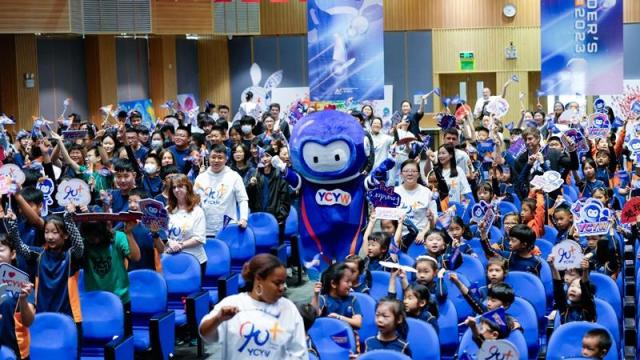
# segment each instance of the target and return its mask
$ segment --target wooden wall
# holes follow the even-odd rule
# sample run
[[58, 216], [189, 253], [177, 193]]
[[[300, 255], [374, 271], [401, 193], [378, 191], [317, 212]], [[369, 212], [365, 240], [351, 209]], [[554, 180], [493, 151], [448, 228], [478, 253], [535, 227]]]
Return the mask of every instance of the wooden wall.
[[206, 40], [198, 40], [198, 57], [199, 73], [200, 95], [200, 99], [207, 99], [215, 104], [231, 104], [231, 86], [229, 64], [229, 58], [228, 41], [226, 37], [216, 37]]
[[177, 95], [176, 47], [176, 38], [172, 35], [166, 35], [149, 39], [149, 95], [154, 106], [154, 112], [157, 117], [163, 117], [169, 113], [166, 109], [160, 107], [168, 99], [175, 99]]
[[87, 36], [85, 42], [85, 56], [87, 80], [89, 114], [85, 114], [92, 119], [94, 123], [100, 125], [103, 117], [98, 113], [98, 109], [102, 106], [110, 104], [117, 105], [117, 74], [116, 51], [116, 40], [113, 36], [107, 35], [99, 35], [97, 36]]
[[213, 31], [213, 0], [152, 0], [152, 32], [155, 34], [211, 34]]
[[0, 12], [2, 21], [0, 21], [0, 33], [66, 33], [70, 32], [70, 25], [68, 0], [2, 0], [0, 3]]
[[281, 3], [273, 3], [266, 1], [262, 1], [260, 8], [261, 35], [276, 35], [303, 34], [307, 33], [307, 17], [306, 13], [307, 7], [307, 3], [296, 0], [290, 0], [289, 2]]

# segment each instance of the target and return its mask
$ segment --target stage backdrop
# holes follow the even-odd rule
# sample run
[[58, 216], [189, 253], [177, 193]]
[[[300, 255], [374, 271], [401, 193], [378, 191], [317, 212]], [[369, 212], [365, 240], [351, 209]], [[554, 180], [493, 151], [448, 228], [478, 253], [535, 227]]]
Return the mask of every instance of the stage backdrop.
[[541, 0], [541, 41], [542, 91], [549, 95], [591, 95], [618, 94], [622, 92], [623, 84], [623, 0]]
[[351, 98], [354, 102], [370, 100], [382, 100], [384, 96], [384, 54], [383, 31], [383, 0], [308, 0], [308, 66], [311, 101], [346, 101]]

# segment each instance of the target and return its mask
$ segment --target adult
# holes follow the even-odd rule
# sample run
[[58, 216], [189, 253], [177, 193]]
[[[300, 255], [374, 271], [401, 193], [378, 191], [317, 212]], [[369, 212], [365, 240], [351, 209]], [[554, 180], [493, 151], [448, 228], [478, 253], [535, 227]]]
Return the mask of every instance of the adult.
[[460, 141], [460, 136], [456, 128], [448, 128], [443, 131], [443, 144], [451, 144], [454, 148], [454, 152], [456, 160], [456, 166], [463, 169], [465, 175], [468, 177], [471, 175], [471, 161], [469, 156], [467, 152], [458, 148]]
[[501, 96], [491, 96], [491, 89], [487, 87], [483, 88], [482, 93], [482, 97], [478, 98], [474, 107], [473, 115], [475, 119], [481, 119], [485, 115], [490, 115], [486, 110], [486, 106], [492, 101], [496, 99], [503, 98], [505, 97], [507, 88], [512, 80], [508, 80], [503, 86]]
[[421, 97], [421, 102], [417, 112], [412, 112], [412, 106], [410, 100], [403, 100], [401, 103], [401, 113], [402, 121], [406, 121], [410, 124], [408, 130], [418, 139], [420, 139], [420, 130], [419, 123], [422, 118], [424, 114], [424, 108], [426, 96]]
[[[402, 183], [395, 187], [395, 192], [401, 196], [401, 208], [406, 211], [406, 219], [411, 221], [417, 227], [419, 231], [415, 240], [419, 244], [423, 243], [426, 233], [435, 226], [434, 220], [437, 213], [437, 207], [436, 203], [433, 199], [433, 194], [431, 190], [420, 183], [420, 178], [419, 163], [411, 158], [403, 162], [400, 167]], [[411, 244], [403, 244], [408, 247]]]
[[[514, 183], [516, 190], [521, 199], [528, 196], [529, 188], [529, 184], [535, 175], [540, 175], [549, 170], [553, 170], [561, 173], [565, 170], [578, 170], [578, 158], [575, 145], [570, 138], [564, 137], [567, 144], [568, 153], [554, 148], [547, 148], [545, 154], [541, 151], [541, 133], [537, 128], [531, 127], [523, 130], [522, 135], [525, 141], [527, 151], [523, 153], [515, 160], [514, 169], [516, 177]], [[559, 189], [549, 195], [554, 199], [559, 193]]]
[[275, 126], [280, 129], [280, 130], [288, 141], [290, 137], [290, 129], [289, 125], [287, 121], [281, 113], [281, 109], [280, 104], [276, 103], [271, 103], [269, 107], [269, 112], [275, 121], [276, 122]]
[[[430, 153], [431, 161], [435, 161], [434, 171], [438, 173], [436, 177], [442, 177], [446, 183], [449, 189], [448, 196], [449, 201], [460, 203], [463, 197], [467, 197], [471, 196], [471, 189], [463, 169], [457, 166], [455, 150], [452, 144], [444, 144], [439, 147], [437, 154]], [[427, 167], [426, 172], [430, 171]]]
[[393, 137], [381, 131], [383, 126], [382, 121], [379, 117], [374, 117], [371, 122], [370, 132], [373, 144], [374, 161], [373, 168], [377, 168], [388, 156], [390, 148], [394, 141]]
[[185, 174], [178, 174], [173, 176], [169, 193], [168, 201], [169, 223], [168, 240], [166, 252], [171, 253], [185, 252], [195, 256], [199, 261], [201, 268], [201, 272], [203, 275], [206, 268], [207, 256], [204, 249], [204, 245], [206, 241], [206, 224], [205, 213], [199, 205], [200, 197], [194, 193], [193, 186]]
[[209, 168], [204, 172], [197, 176], [194, 183], [194, 189], [200, 195], [201, 201], [201, 205], [208, 219], [206, 232], [208, 237], [215, 237], [222, 228], [225, 216], [237, 221], [242, 228], [246, 227], [249, 213], [248, 198], [244, 183], [240, 175], [226, 166], [227, 160], [227, 148], [223, 145], [219, 144], [212, 147], [209, 157]]
[[200, 335], [204, 341], [209, 343], [218, 342], [222, 344], [222, 359], [255, 359], [255, 354], [260, 353], [262, 359], [308, 359], [303, 320], [293, 302], [283, 297], [286, 286], [286, 270], [276, 257], [270, 254], [258, 254], [243, 266], [242, 275], [246, 282], [248, 291], [226, 297], [208, 314], [202, 320], [199, 327]]
[[185, 159], [190, 156], [190, 148], [191, 130], [189, 126], [184, 126], [182, 125], [177, 128], [173, 137], [174, 144], [166, 149], [174, 155], [175, 162], [178, 168], [181, 172], [185, 169], [186, 163]]
[[373, 122], [374, 116], [375, 118], [374, 111], [372, 105], [368, 104], [366, 104], [362, 106], [361, 111], [364, 117], [365, 127], [367, 131], [370, 131], [372, 120]]

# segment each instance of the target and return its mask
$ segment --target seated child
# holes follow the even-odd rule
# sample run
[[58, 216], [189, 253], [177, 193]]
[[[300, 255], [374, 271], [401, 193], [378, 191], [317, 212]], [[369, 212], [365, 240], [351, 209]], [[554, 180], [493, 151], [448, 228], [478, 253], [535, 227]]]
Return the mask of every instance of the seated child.
[[382, 261], [393, 261], [389, 252], [389, 248], [391, 241], [390, 237], [381, 232], [373, 232], [368, 237], [367, 255], [364, 260], [364, 267], [366, 271], [389, 271], [389, 269], [384, 267], [379, 263]]
[[[164, 253], [165, 247], [160, 234], [149, 229], [141, 223], [137, 223], [133, 228], [132, 233], [135, 240], [140, 250], [140, 261], [130, 261], [126, 270], [131, 271], [139, 269], [147, 269], [161, 271], [160, 255]], [[129, 192], [128, 205], [130, 211], [140, 211], [139, 202], [143, 199], [147, 198], [147, 194], [144, 190], [135, 188]], [[124, 230], [121, 226], [114, 229], [120, 231]], [[166, 241], [166, 232], [164, 235]]]
[[371, 273], [365, 269], [365, 261], [360, 256], [356, 255], [350, 255], [346, 258], [345, 263], [351, 271], [353, 276], [351, 282], [352, 280], [352, 291], [357, 292], [369, 294], [370, 290], [369, 286], [371, 283]]
[[573, 280], [570, 284], [565, 295], [563, 284], [559, 272], [553, 264], [554, 259], [553, 255], [549, 255], [548, 260], [552, 273], [554, 288], [554, 300], [559, 314], [556, 316], [561, 316], [560, 321], [562, 324], [574, 321], [588, 321], [592, 322], [596, 321], [596, 310], [594, 296], [594, 289], [589, 280], [589, 259], [584, 259], [581, 264], [582, 272], [582, 276]]
[[534, 233], [536, 238], [541, 238], [544, 234], [545, 208], [544, 192], [540, 189], [533, 187], [530, 192], [529, 197], [523, 200], [520, 214], [521, 220], [521, 224], [526, 224]]
[[605, 235], [598, 235], [594, 236], [587, 236], [587, 246], [583, 251], [585, 256], [589, 255], [589, 262], [591, 270], [611, 277], [615, 280], [621, 267], [621, 256], [618, 255], [617, 242], [614, 240], [610, 241], [610, 237]]
[[509, 271], [522, 271], [529, 272], [537, 276], [539, 275], [541, 266], [541, 259], [537, 256], [530, 254], [535, 246], [536, 236], [533, 230], [528, 225], [520, 224], [514, 226], [509, 232], [509, 250], [499, 250], [492, 248], [484, 230], [485, 224], [480, 224], [479, 227], [481, 231], [481, 243], [487, 257], [498, 256], [504, 258], [508, 264]]
[[[486, 273], [487, 285], [477, 288], [469, 288], [459, 281], [453, 283], [460, 289], [461, 294], [465, 295], [467, 293], [479, 303], [485, 303], [490, 289], [497, 284], [503, 283], [508, 271], [507, 264], [504, 259], [497, 257], [493, 257], [488, 260]], [[457, 275], [453, 277], [457, 279]]]
[[[430, 292], [431, 302], [437, 301], [442, 302], [446, 301], [448, 293], [446, 285], [443, 279], [446, 270], [442, 269], [438, 270], [437, 263], [435, 259], [429, 256], [423, 255], [417, 258], [414, 267], [416, 270], [414, 285], [419, 284], [425, 286]], [[391, 273], [389, 292], [391, 298], [396, 298], [395, 285], [395, 277], [400, 276], [403, 290], [408, 289], [410, 285], [403, 271], [401, 270]]]
[[376, 336], [369, 337], [365, 342], [365, 352], [377, 350], [391, 350], [400, 352], [410, 357], [412, 356], [409, 344], [406, 339], [408, 328], [406, 324], [405, 315], [402, 304], [398, 300], [392, 299], [381, 299], [376, 306], [376, 324], [378, 328], [378, 332]]
[[472, 317], [468, 317], [465, 321], [465, 325], [469, 327], [472, 333], [472, 339], [476, 344], [480, 348], [485, 340], [490, 340], [505, 339], [509, 335], [510, 331], [508, 328], [504, 329], [497, 323], [486, 318], [482, 317], [476, 321], [476, 318]]
[[596, 359], [601, 360], [605, 358], [610, 349], [612, 345], [612, 340], [609, 332], [603, 329], [592, 329], [587, 332], [583, 337], [582, 342], [582, 356], [586, 358], [592, 359]]

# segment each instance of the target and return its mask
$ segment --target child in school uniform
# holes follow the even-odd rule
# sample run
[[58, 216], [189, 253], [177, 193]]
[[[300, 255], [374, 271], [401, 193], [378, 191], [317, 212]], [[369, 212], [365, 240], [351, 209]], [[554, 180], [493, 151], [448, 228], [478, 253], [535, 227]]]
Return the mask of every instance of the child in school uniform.
[[509, 246], [510, 250], [498, 250], [491, 247], [487, 235], [484, 230], [485, 224], [480, 224], [479, 227], [481, 231], [481, 243], [487, 257], [498, 256], [504, 258], [508, 264], [509, 271], [522, 271], [529, 272], [537, 276], [539, 275], [541, 266], [541, 259], [537, 256], [530, 254], [535, 245], [536, 237], [534, 232], [529, 226], [522, 224], [515, 225], [509, 232]]
[[372, 280], [370, 271], [365, 269], [365, 260], [358, 255], [350, 255], [345, 259], [345, 263], [351, 271], [352, 275], [352, 291], [357, 292], [369, 294], [370, 290], [370, 285]]
[[584, 358], [599, 360], [604, 359], [611, 347], [613, 343], [608, 331], [601, 329], [593, 329], [584, 334], [582, 341], [582, 349], [581, 353]]
[[553, 278], [555, 307], [557, 308], [561, 324], [576, 321], [587, 321], [592, 322], [596, 321], [596, 309], [594, 297], [594, 288], [589, 279], [589, 260], [584, 258], [581, 264], [582, 276], [573, 280], [570, 284], [565, 294], [562, 280], [559, 271], [555, 268], [553, 255], [549, 255], [548, 262], [551, 269]]
[[376, 306], [376, 323], [378, 330], [378, 334], [365, 340], [365, 352], [380, 350], [388, 350], [397, 351], [410, 357], [412, 356], [409, 344], [406, 340], [408, 327], [406, 323], [406, 316], [404, 312], [403, 306], [398, 300], [392, 299], [381, 299]]

